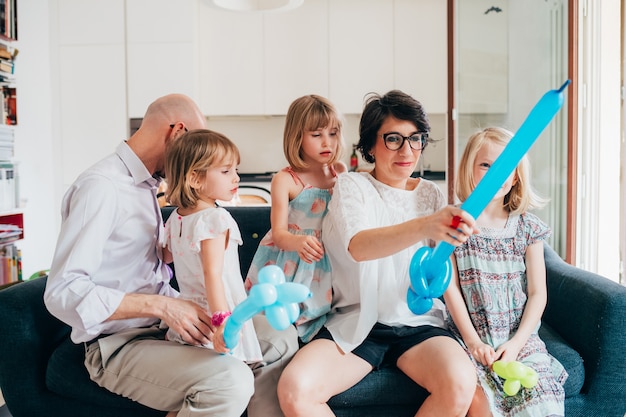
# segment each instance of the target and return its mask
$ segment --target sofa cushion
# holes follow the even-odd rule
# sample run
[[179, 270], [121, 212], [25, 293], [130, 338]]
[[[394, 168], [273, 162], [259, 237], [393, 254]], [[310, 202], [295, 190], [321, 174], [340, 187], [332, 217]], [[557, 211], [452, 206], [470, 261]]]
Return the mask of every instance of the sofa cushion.
[[163, 416], [163, 412], [150, 409], [140, 404], [101, 388], [95, 382], [91, 381], [88, 373], [84, 365], [84, 344], [74, 344], [69, 338], [64, 341], [54, 350], [48, 363], [46, 375], [46, 386], [53, 392], [60, 395], [104, 407], [112, 407], [135, 410], [135, 416]]
[[372, 407], [379, 406], [383, 404], [392, 404], [395, 406], [406, 405], [413, 413], [409, 415], [414, 415], [418, 407], [428, 396], [428, 392], [423, 388], [414, 382], [398, 369], [394, 367], [387, 366], [373, 371], [358, 383], [346, 391], [331, 398], [329, 404], [332, 408], [339, 407]]
[[569, 375], [564, 385], [565, 395], [566, 398], [575, 396], [579, 394], [583, 386], [585, 379], [585, 372], [583, 360], [579, 353], [567, 344], [561, 336], [546, 324], [542, 323], [539, 333], [540, 337], [545, 343], [549, 353], [557, 359], [565, 368]]

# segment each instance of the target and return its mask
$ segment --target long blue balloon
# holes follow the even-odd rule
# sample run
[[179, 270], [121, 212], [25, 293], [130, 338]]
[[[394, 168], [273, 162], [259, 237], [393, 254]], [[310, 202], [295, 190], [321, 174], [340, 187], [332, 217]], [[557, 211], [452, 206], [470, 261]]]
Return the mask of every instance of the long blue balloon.
[[[464, 203], [460, 207], [476, 219], [493, 198], [501, 186], [515, 169], [524, 156], [563, 105], [565, 88], [570, 84], [569, 79], [557, 90], [549, 90], [534, 107], [522, 125]], [[440, 241], [431, 255], [423, 259], [423, 264], [420, 268], [426, 279], [430, 281], [437, 276], [437, 272], [449, 259], [455, 247], [446, 242]], [[413, 309], [410, 302], [409, 306], [415, 314], [424, 314], [423, 308], [417, 308]], [[414, 294], [410, 294], [407, 300], [415, 299]], [[409, 292], [414, 291], [410, 287]]]

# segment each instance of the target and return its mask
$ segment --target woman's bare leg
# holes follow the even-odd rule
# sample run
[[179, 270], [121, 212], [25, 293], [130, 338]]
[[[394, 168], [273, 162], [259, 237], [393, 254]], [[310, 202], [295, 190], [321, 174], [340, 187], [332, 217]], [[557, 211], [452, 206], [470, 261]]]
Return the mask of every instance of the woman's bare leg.
[[473, 400], [467, 414], [468, 417], [492, 417], [492, 415], [487, 398], [483, 389], [479, 386], [477, 386]]
[[332, 396], [342, 392], [353, 386], [369, 373], [372, 369], [371, 365], [352, 353], [344, 354], [333, 341], [325, 339], [317, 339], [304, 346], [295, 356], [283, 372], [278, 383], [278, 395], [282, 411], [286, 417], [320, 417], [335, 416], [326, 403]]
[[477, 374], [474, 366], [463, 349], [454, 339], [443, 336], [436, 336], [425, 341], [405, 352], [398, 360], [397, 365], [404, 373], [430, 393], [418, 411], [415, 417], [465, 417], [473, 400], [477, 385]]

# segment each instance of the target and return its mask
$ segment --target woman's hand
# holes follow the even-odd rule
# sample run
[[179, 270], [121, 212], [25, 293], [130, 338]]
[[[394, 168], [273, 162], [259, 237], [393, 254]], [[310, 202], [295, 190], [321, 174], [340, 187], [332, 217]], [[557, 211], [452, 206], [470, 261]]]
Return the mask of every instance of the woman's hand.
[[478, 233], [478, 229], [475, 226], [475, 219], [468, 213], [455, 206], [447, 206], [429, 216], [429, 220], [425, 226], [425, 234], [431, 239], [435, 241], [444, 241], [454, 246], [458, 246], [463, 243], [473, 234]]
[[321, 243], [315, 236], [297, 236], [297, 242], [296, 251], [298, 255], [304, 262], [309, 263], [316, 262], [320, 261], [324, 253], [323, 245]]

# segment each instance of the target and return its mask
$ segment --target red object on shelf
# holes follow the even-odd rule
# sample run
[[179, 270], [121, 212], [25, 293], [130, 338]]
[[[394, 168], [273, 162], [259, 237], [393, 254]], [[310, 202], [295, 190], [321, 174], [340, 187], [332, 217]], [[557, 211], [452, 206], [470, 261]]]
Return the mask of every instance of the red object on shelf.
[[11, 214], [0, 215], [0, 224], [8, 224], [16, 226], [20, 228], [21, 232], [19, 236], [14, 240], [19, 240], [24, 238], [24, 231], [23, 213], [13, 213]]

